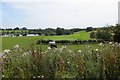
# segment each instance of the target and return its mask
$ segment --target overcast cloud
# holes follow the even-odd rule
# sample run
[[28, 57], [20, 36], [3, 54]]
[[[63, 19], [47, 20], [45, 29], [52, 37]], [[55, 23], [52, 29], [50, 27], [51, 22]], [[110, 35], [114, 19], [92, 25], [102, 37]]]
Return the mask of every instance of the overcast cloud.
[[90, 26], [97, 27], [106, 26], [107, 24], [109, 25], [113, 25], [117, 23], [118, 21], [118, 1], [120, 0], [30, 0], [2, 0], [2, 1], [0, 5], [3, 8], [0, 8], [0, 11], [3, 13], [0, 13], [0, 17], [2, 17], [2, 21], [1, 19], [0, 22], [2, 22], [2, 27], [5, 28], [11, 27], [13, 28], [16, 26], [22, 27], [25, 26], [28, 28], [55, 28], [59, 27], [68, 28], [81, 28]]

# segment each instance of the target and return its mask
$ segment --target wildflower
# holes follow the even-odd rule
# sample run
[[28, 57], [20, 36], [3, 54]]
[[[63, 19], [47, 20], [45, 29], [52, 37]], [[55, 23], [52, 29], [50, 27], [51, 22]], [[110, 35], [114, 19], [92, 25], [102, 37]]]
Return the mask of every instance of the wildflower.
[[48, 51], [47, 50], [43, 53], [47, 53]]
[[41, 77], [44, 78], [43, 74]]
[[117, 45], [120, 46], [120, 43]]
[[44, 52], [41, 52], [41, 54], [44, 54]]
[[90, 46], [87, 47], [90, 48]]
[[74, 56], [75, 56], [74, 52], [73, 55]]
[[19, 49], [21, 47], [19, 45], [15, 45], [14, 47], [15, 49]]
[[37, 77], [40, 78], [40, 76]]
[[70, 64], [70, 62], [67, 62], [67, 64]]
[[34, 75], [33, 78], [36, 78]]
[[95, 51], [98, 51], [98, 49], [95, 49]]
[[66, 49], [68, 47], [64, 46], [60, 49]]
[[112, 44], [112, 42], [109, 42], [109, 44]]
[[3, 74], [2, 77], [5, 77]]
[[6, 54], [7, 54], [11, 52], [11, 50], [7, 49], [2, 52]]
[[115, 45], [118, 45], [117, 41], [116, 43], [115, 41]]
[[51, 47], [48, 47], [48, 50], [51, 50]]
[[79, 50], [77, 52], [81, 53], [83, 51]]
[[112, 46], [115, 46], [115, 44], [112, 44]]
[[4, 59], [8, 58], [6, 56], [2, 56], [3, 60]]
[[24, 52], [22, 56], [23, 56], [29, 55], [29, 52], [25, 52], [25, 54]]
[[71, 53], [73, 51], [69, 50], [67, 51]]
[[102, 41], [100, 44], [97, 44], [101, 46], [102, 45], [103, 45]]

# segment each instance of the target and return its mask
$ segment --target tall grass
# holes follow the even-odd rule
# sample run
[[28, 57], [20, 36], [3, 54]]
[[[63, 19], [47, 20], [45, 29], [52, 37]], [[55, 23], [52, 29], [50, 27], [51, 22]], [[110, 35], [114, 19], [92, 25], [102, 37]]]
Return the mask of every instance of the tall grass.
[[98, 45], [100, 46], [99, 49], [97, 49], [93, 50], [93, 48], [89, 46], [86, 47], [82, 50], [74, 51], [70, 50], [65, 46], [64, 46], [61, 48], [54, 48], [44, 51], [39, 47], [38, 46], [35, 50], [33, 46], [32, 45], [30, 50], [23, 50], [20, 48], [16, 50], [15, 48], [11, 49], [11, 53], [7, 54], [4, 56], [3, 57], [4, 64], [3, 67], [3, 74], [2, 72], [3, 78], [51, 78], [49, 79], [58, 78], [66, 78], [85, 79], [90, 79], [88, 78], [95, 79], [111, 80], [116, 79], [114, 80], [120, 79], [120, 44], [114, 43], [116, 44], [111, 43], [113, 44]]

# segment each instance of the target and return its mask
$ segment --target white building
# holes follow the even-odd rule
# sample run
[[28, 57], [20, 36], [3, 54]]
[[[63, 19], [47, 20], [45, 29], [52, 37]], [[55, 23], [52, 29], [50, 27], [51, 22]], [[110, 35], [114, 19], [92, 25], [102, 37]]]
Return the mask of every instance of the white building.
[[120, 0], [118, 3], [118, 22], [120, 25]]

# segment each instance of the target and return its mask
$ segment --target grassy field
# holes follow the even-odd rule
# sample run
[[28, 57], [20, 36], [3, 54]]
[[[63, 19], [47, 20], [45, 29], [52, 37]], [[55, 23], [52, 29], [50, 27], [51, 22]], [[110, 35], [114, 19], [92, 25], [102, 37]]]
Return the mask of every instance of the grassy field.
[[[79, 31], [81, 32], [77, 32], [73, 34], [69, 35], [55, 36], [28, 36], [14, 37], [2, 37], [2, 50], [11, 48], [16, 45], [19, 45], [24, 48], [28, 48], [31, 44], [36, 43], [36, 41], [41, 39], [50, 40], [48, 39], [53, 40], [70, 40], [75, 39], [82, 40], [86, 40], [91, 39], [89, 37], [89, 33], [84, 31]], [[48, 45], [43, 45], [46, 46]], [[77, 44], [76, 46], [78, 46]]]

